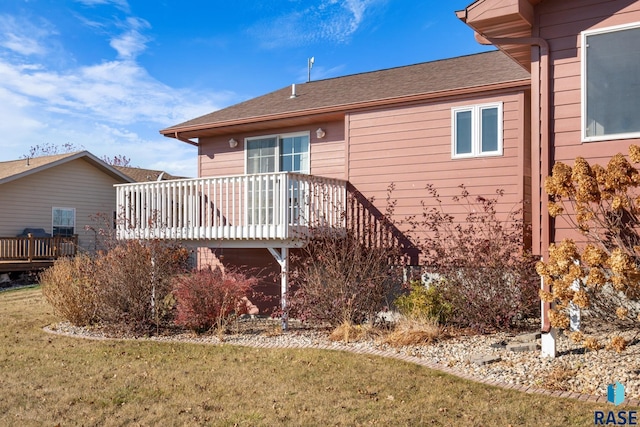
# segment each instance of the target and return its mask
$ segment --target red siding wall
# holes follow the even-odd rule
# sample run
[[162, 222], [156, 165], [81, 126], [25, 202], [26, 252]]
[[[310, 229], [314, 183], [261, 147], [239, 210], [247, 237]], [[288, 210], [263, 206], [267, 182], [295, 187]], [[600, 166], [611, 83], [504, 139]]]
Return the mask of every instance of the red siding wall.
[[[575, 157], [582, 156], [592, 163], [605, 164], [612, 155], [620, 152], [627, 154], [629, 145], [640, 143], [639, 139], [611, 140], [581, 143], [581, 31], [602, 28], [640, 21], [640, 2], [629, 0], [600, 1], [596, 0], [565, 0], [540, 3], [536, 10], [539, 36], [547, 40], [550, 44], [552, 71], [552, 88], [551, 127], [552, 161], [560, 161], [572, 165]], [[558, 219], [556, 226], [554, 240], [559, 241], [568, 236], [575, 237], [564, 220]]]
[[[347, 124], [349, 139], [348, 163], [349, 167], [349, 181], [367, 197], [375, 197], [377, 208], [384, 212], [386, 201], [386, 190], [389, 184], [394, 183], [396, 188], [391, 197], [398, 202], [396, 212], [398, 218], [422, 213], [421, 200], [427, 200], [426, 184], [433, 184], [438, 190], [450, 213], [461, 212], [461, 205], [451, 202], [451, 196], [460, 195], [459, 185], [464, 184], [473, 195], [494, 196], [497, 189], [503, 189], [505, 194], [498, 209], [505, 214], [521, 206], [521, 202], [529, 192], [524, 190], [524, 184], [530, 182], [530, 170], [528, 166], [530, 133], [526, 120], [529, 102], [528, 92], [521, 90], [486, 95], [474, 98], [401, 107], [392, 109], [354, 113], [348, 116]], [[451, 107], [489, 103], [503, 101], [503, 125], [504, 147], [502, 156], [465, 159], [451, 159]]]
[[[345, 179], [345, 150], [344, 125], [342, 121], [312, 124], [304, 127], [288, 127], [248, 133], [236, 133], [201, 139], [199, 154], [199, 176], [204, 177], [226, 176], [244, 174], [245, 168], [244, 140], [248, 137], [298, 132], [310, 132], [310, 161], [311, 173], [315, 175], [341, 179]], [[320, 140], [316, 136], [316, 130], [320, 127], [325, 130], [326, 136]], [[228, 141], [233, 138], [239, 142], [238, 146], [230, 149]]]
[[[346, 179], [366, 198], [374, 197], [376, 207], [384, 213], [387, 187], [392, 183], [397, 185], [392, 197], [398, 201], [396, 219], [421, 213], [421, 201], [427, 199], [426, 184], [433, 184], [441, 194], [449, 213], [465, 213], [460, 204], [451, 203], [451, 196], [460, 195], [459, 185], [464, 184], [473, 195], [493, 196], [498, 188], [506, 192], [498, 208], [502, 216], [521, 207], [524, 199], [530, 197], [530, 190], [524, 187], [531, 182], [530, 153], [530, 130], [528, 122], [530, 99], [528, 87], [489, 92], [470, 97], [433, 101], [389, 108], [380, 108], [346, 114], [344, 121], [258, 132], [230, 134], [201, 140], [199, 163], [199, 176], [224, 176], [244, 173], [244, 137], [303, 131], [309, 131], [311, 136], [311, 174]], [[503, 102], [503, 156], [464, 159], [451, 159], [452, 107]], [[270, 265], [275, 264], [266, 250], [253, 253]], [[314, 132], [319, 126], [326, 130], [326, 137], [319, 141]], [[230, 150], [228, 141], [233, 136], [239, 143], [238, 147]], [[531, 217], [528, 210], [525, 218]], [[232, 251], [239, 254], [244, 251]]]

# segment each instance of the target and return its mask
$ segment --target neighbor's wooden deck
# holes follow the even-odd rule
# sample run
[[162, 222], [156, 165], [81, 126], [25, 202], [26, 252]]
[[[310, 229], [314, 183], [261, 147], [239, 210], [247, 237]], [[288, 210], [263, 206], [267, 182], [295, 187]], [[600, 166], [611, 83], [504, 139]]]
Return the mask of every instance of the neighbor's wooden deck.
[[29, 235], [22, 237], [0, 237], [0, 272], [25, 271], [44, 269], [52, 265], [55, 260], [61, 257], [72, 256], [76, 255], [78, 239], [77, 235], [70, 237], [63, 237], [59, 236], [49, 237], [36, 237]]

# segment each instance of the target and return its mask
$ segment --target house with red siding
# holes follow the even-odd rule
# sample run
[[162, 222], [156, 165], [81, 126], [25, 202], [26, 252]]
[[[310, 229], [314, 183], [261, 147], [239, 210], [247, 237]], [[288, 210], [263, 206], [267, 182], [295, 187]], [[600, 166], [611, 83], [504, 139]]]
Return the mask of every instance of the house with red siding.
[[[574, 233], [566, 222], [560, 219], [554, 221], [548, 216], [547, 199], [541, 184], [550, 173], [554, 162], [559, 161], [572, 165], [575, 158], [581, 156], [591, 163], [605, 164], [616, 153], [627, 153], [629, 145], [640, 143], [640, 0], [477, 0], [461, 11], [457, 12], [458, 17], [476, 31], [476, 39], [482, 43], [493, 44], [523, 69], [531, 72], [531, 141], [530, 166], [532, 181], [532, 203], [533, 251], [545, 257], [550, 243], [561, 241], [564, 237], [573, 237]], [[552, 332], [543, 335], [543, 353], [555, 354]], [[545, 307], [543, 307], [543, 331], [550, 331]]]
[[161, 134], [198, 147], [198, 179], [117, 185], [118, 202], [127, 225], [119, 230], [122, 238], [174, 238], [201, 248], [201, 257], [214, 252], [227, 263], [275, 268], [282, 274], [281, 293], [286, 294], [289, 250], [305, 244], [305, 231], [312, 223], [344, 228], [355, 221], [373, 223], [385, 211], [387, 187], [393, 183], [397, 219], [421, 213], [426, 184], [433, 184], [445, 200], [458, 194], [462, 183], [474, 194], [494, 194], [499, 187], [506, 193], [497, 209], [505, 215], [522, 205], [528, 220], [531, 176], [530, 72], [500, 50], [484, 53], [292, 85], [162, 130]]

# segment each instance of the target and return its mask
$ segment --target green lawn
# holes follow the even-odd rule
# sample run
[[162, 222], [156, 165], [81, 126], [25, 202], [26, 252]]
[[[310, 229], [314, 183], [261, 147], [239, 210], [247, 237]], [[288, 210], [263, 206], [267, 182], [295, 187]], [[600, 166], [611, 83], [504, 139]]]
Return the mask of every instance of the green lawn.
[[594, 410], [610, 410], [614, 407], [527, 394], [485, 386], [400, 361], [333, 351], [311, 350], [263, 350], [237, 347], [139, 341], [97, 341], [51, 335], [42, 330], [43, 326], [58, 321], [42, 297], [39, 288], [0, 293], [0, 422], [1, 426], [80, 425], [205, 425], [228, 426], [293, 425], [474, 426], [588, 426], [594, 423]]

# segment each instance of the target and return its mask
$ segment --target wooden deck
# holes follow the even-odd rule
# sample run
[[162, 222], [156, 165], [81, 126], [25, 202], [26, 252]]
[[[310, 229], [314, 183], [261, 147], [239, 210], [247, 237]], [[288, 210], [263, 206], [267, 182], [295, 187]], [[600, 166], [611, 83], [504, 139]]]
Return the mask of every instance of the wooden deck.
[[35, 237], [32, 235], [21, 237], [0, 237], [0, 272], [4, 273], [16, 271], [28, 271], [44, 269], [52, 265], [55, 260], [61, 257], [75, 256], [77, 249], [78, 238], [77, 235], [70, 237], [55, 236], [53, 237]]

